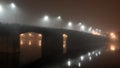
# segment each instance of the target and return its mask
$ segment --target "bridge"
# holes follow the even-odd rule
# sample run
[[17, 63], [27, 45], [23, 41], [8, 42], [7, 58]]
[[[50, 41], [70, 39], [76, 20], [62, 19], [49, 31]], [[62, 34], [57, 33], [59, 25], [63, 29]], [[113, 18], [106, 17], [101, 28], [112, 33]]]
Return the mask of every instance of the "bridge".
[[[88, 25], [90, 21], [94, 23], [91, 19], [95, 17], [90, 17], [91, 14], [87, 13], [86, 15], [86, 11], [89, 13], [89, 9], [88, 11], [84, 7], [85, 4], [83, 2], [79, 2], [84, 4], [82, 10], [80, 6], [79, 11], [81, 9], [83, 13], [85, 10], [85, 17], [84, 14], [80, 12], [80, 17], [78, 12], [78, 14], [74, 12], [76, 14], [73, 14], [73, 8], [72, 10], [70, 6], [75, 7], [71, 4], [75, 2], [71, 1], [72, 2], [65, 1], [67, 2], [63, 5], [67, 5], [68, 7], [62, 9], [63, 3], [58, 2], [59, 4], [55, 3], [56, 5], [54, 8], [51, 0], [51, 7], [50, 6], [50, 1], [46, 6], [47, 2], [47, 0], [45, 3], [39, 2], [37, 6], [37, 1], [34, 3], [28, 4], [29, 0], [26, 4], [26, 2], [21, 0], [21, 4], [20, 5], [20, 1], [16, 1], [15, 0], [16, 4], [11, 0], [12, 1], [2, 0], [0, 6], [0, 22], [5, 22], [3, 23], [5, 24], [0, 23], [0, 68], [23, 68], [20, 66], [22, 66], [26, 68], [30, 67], [36, 68], [34, 67], [43, 68], [57, 68], [55, 67], [62, 68], [66, 68], [70, 67], [71, 68], [72, 66], [76, 68], [81, 67], [82, 64], [84, 68], [100, 68], [98, 67], [105, 68], [111, 68], [111, 67], [115, 68], [117, 64], [120, 68], [119, 63], [120, 55], [115, 54], [120, 51], [120, 49], [118, 41], [120, 37], [120, 33], [119, 32], [117, 37], [116, 38], [116, 34], [112, 33], [110, 35], [112, 39], [111, 43], [111, 39], [104, 35], [104, 31], [100, 29], [95, 27], [95, 25], [100, 22], [103, 22], [102, 26], [103, 24], [104, 26], [104, 21], [98, 20], [94, 26], [94, 27], [90, 26], [90, 27], [85, 25], [87, 24]], [[52, 6], [54, 10], [55, 7], [55, 11], [56, 12], [56, 6], [59, 5], [57, 11], [59, 11], [59, 6], [61, 10], [59, 13], [66, 17], [56, 16], [57, 14], [53, 11], [53, 16], [50, 16], [46, 15], [43, 17], [38, 15], [42, 14], [41, 10], [45, 13], [47, 9], [49, 13], [49, 9], [45, 8], [48, 6], [49, 4], [50, 10]], [[45, 7], [43, 6], [41, 7], [42, 9], [37, 8], [38, 6], [43, 4]], [[34, 7], [36, 8], [35, 12], [30, 10]], [[64, 9], [69, 9], [69, 6], [71, 10], [68, 14], [69, 10], [63, 10]], [[89, 2], [85, 7], [89, 6]], [[115, 40], [118, 36], [118, 40], [117, 41]], [[66, 19], [72, 19], [69, 21]], [[78, 19], [77, 21], [77, 16], [78, 16], [79, 21]], [[79, 18], [81, 18], [81, 23]], [[44, 11], [43, 7], [46, 10]], [[104, 19], [104, 20], [108, 20], [109, 19]], [[82, 23], [82, 22], [86, 22], [87, 23]], [[22, 6], [26, 5], [26, 7]], [[78, 10], [74, 10], [74, 11], [78, 11]], [[93, 15], [95, 15], [94, 13], [93, 11]], [[67, 17], [67, 15], [69, 15], [68, 18]], [[106, 24], [108, 23], [105, 21]], [[93, 60], [94, 58], [94, 61], [90, 61]], [[79, 5], [82, 6], [82, 4]], [[28, 9], [29, 6], [29, 11]], [[26, 23], [27, 25], [24, 24]]]
[[[41, 59], [39, 58], [46, 59], [51, 59], [69, 57], [75, 57], [79, 55], [80, 53], [83, 54], [87, 52], [96, 50], [103, 47], [106, 47], [106, 45], [109, 41], [109, 38], [104, 36], [96, 35], [95, 35], [88, 33], [78, 31], [62, 29], [49, 28], [45, 28], [32, 26], [23, 25], [15, 24], [0, 24], [0, 45], [1, 43], [0, 49], [0, 53], [16, 54], [20, 54], [21, 57], [22, 55], [21, 62], [21, 63], [25, 63], [36, 60], [37, 59]], [[25, 58], [28, 57], [30, 58]]]

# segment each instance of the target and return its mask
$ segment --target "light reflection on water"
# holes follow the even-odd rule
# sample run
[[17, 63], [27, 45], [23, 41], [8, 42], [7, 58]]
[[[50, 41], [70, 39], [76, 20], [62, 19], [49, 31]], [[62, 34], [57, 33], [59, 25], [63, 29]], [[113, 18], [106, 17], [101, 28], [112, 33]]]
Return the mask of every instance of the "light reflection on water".
[[36, 60], [41, 58], [42, 56], [42, 48], [37, 46], [33, 46], [23, 45], [19, 48], [21, 48], [20, 51], [20, 53], [0, 53], [0, 68], [17, 68], [21, 66], [22, 65], [24, 65], [30, 62], [32, 62]]
[[120, 50], [119, 44], [117, 43], [110, 43], [107, 48], [107, 51], [114, 52]]
[[36, 46], [32, 45], [31, 46], [23, 45], [25, 46], [21, 46], [20, 50], [21, 48], [20, 53], [20, 63], [24, 64], [27, 63], [34, 61], [38, 59], [42, 58], [42, 47], [38, 47], [36, 44]]
[[[13, 67], [12, 66], [12, 65], [17, 67], [17, 66], [25, 64], [41, 58], [42, 58], [42, 35], [40, 34], [36, 34], [39, 36], [39, 40], [35, 41], [33, 39], [26, 41], [24, 41], [26, 40], [22, 38], [26, 36], [25, 34], [21, 34], [22, 37], [21, 38], [20, 45], [21, 43], [20, 50], [20, 54], [16, 55], [16, 54], [11, 56], [11, 53], [10, 55], [8, 54], [6, 55], [0, 54], [4, 56], [0, 56], [1, 63], [5, 64], [4, 63], [7, 65], [8, 63], [8, 67], [10, 64], [12, 68], [15, 68]], [[80, 55], [79, 59], [75, 59], [74, 61], [70, 60], [67, 61], [67, 64], [69, 67], [75, 64], [76, 65], [79, 67], [81, 67], [83, 63], [84, 62], [88, 61], [92, 61], [94, 58], [95, 57], [96, 57], [102, 54], [103, 53], [99, 50], [98, 52], [98, 50], [96, 51], [88, 52], [88, 53], [84, 55]], [[67, 52], [67, 37], [69, 37], [65, 34], [63, 34], [63, 54], [66, 54]], [[33, 36], [32, 34], [28, 34], [28, 36], [33, 37]], [[10, 63], [12, 62], [13, 64]]]
[[[74, 68], [77, 65], [77, 67], [81, 67], [84, 63], [92, 61], [96, 57], [100, 56], [102, 54], [102, 51], [101, 50], [96, 50], [96, 51], [89, 52], [87, 54], [81, 55], [79, 58], [68, 60], [67, 63], [69, 62], [69, 64], [67, 64], [68, 67], [73, 67]], [[70, 63], [72, 63], [70, 64]], [[97, 56], [96, 56], [97, 55]]]
[[[40, 47], [39, 48], [34, 46], [30, 46], [32, 47], [25, 45], [26, 46], [21, 46], [21, 50], [22, 48], [23, 50], [22, 49], [20, 54], [16, 55], [12, 55], [12, 56], [7, 54], [6, 56], [5, 54], [5, 58], [4, 56], [2, 57], [1, 56], [0, 54], [0, 58], [2, 58], [4, 59], [2, 60], [0, 59], [2, 63], [3, 60], [4, 61], [7, 66], [8, 63], [8, 66], [11, 65], [12, 68], [18, 68], [16, 67], [20, 67], [18, 66], [32, 61], [37, 60], [37, 58], [38, 58], [42, 57], [42, 52], [41, 50], [43, 49]], [[99, 50], [95, 51], [89, 52], [83, 55], [80, 55], [79, 58], [71, 60], [71, 59], [68, 60], [66, 64], [67, 64], [68, 67], [70, 67], [74, 65], [78, 66], [76, 67], [81, 67], [84, 63], [85, 62], [89, 62], [87, 61], [91, 62], [94, 58], [95, 57], [99, 56], [100, 54], [101, 56], [102, 52], [101, 50]], [[39, 53], [37, 52], [40, 51], [41, 53]], [[11, 63], [12, 61], [14, 63], [12, 64]], [[12, 65], [15, 66], [13, 67], [12, 66]], [[39, 49], [35, 49], [37, 48], [38, 48]], [[97, 53], [97, 56], [96, 55]], [[8, 60], [5, 60], [6, 59]]]

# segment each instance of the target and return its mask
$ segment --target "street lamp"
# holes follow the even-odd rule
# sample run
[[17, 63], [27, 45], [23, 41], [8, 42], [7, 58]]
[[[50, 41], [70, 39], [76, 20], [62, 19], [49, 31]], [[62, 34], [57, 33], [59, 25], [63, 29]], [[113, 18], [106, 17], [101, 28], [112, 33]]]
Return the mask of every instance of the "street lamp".
[[110, 38], [114, 40], [117, 39], [116, 34], [112, 32], [110, 34]]
[[13, 3], [11, 3], [11, 7], [12, 9], [16, 8], [16, 5]]
[[0, 5], [0, 12], [4, 11], [3, 10], [2, 5]]
[[113, 45], [111, 45], [110, 48], [111, 51], [115, 51], [116, 49], [117, 48]]
[[49, 16], [44, 16], [43, 20], [46, 21], [48, 21], [49, 20]]
[[91, 26], [88, 30], [90, 33], [92, 31], [92, 27]]
[[58, 16], [57, 19], [60, 20], [61, 20], [61, 16]]
[[85, 30], [85, 26], [83, 25], [80, 27], [83, 32]]
[[71, 27], [72, 26], [72, 22], [68, 22], [68, 26]]

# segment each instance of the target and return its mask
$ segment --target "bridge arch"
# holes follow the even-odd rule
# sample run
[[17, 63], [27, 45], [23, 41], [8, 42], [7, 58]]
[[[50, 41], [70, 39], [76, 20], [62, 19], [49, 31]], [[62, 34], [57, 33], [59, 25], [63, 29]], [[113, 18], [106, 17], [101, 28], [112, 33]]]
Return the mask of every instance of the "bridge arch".
[[22, 33], [19, 35], [20, 39], [20, 45], [25, 45], [28, 46], [26, 45], [31, 46], [31, 45], [38, 46], [42, 46], [42, 36], [44, 36], [40, 33], [32, 32], [25, 32], [27, 33]]
[[38, 59], [42, 57], [42, 36], [44, 36], [40, 33], [34, 32], [24, 32], [26, 33], [21, 33], [19, 34], [19, 38], [20, 42], [19, 40], [20, 44], [20, 57], [21, 55], [20, 61], [22, 62], [26, 62], [24, 63], [30, 62], [34, 60]]

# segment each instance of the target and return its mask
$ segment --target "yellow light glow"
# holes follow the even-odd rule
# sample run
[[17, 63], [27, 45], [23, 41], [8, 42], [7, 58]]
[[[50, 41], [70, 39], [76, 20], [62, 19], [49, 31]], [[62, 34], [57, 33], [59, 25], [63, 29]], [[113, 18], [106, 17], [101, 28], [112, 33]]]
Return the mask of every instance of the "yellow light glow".
[[32, 36], [32, 34], [30, 33], [27, 35]]
[[39, 40], [38, 43], [39, 46], [43, 45], [42, 44], [41, 40]]
[[65, 34], [61, 35], [63, 36], [63, 53], [65, 54], [67, 51], [67, 37], [69, 37]]
[[39, 37], [42, 37], [42, 34], [38, 34]]
[[65, 38], [69, 37], [65, 34], [63, 34], [63, 37]]
[[66, 44], [63, 44], [63, 48], [66, 48]]
[[20, 34], [21, 38], [22, 37], [26, 36], [24, 34]]
[[115, 51], [116, 49], [117, 48], [113, 45], [111, 45], [110, 48], [111, 51]]
[[41, 46], [42, 44], [42, 34], [38, 34], [38, 36], [40, 40], [38, 40], [38, 45]]
[[20, 41], [20, 45], [23, 45], [24, 44], [22, 40]]
[[69, 37], [65, 34], [63, 34], [63, 48], [66, 48], [67, 43], [66, 45], [67, 37]]
[[116, 37], [115, 33], [111, 32], [110, 35], [111, 40], [112, 39], [116, 39]]
[[97, 35], [102, 35], [100, 33], [93, 30], [92, 33], [92, 34]]
[[30, 39], [28, 44], [31, 45], [32, 44], [31, 41]]

